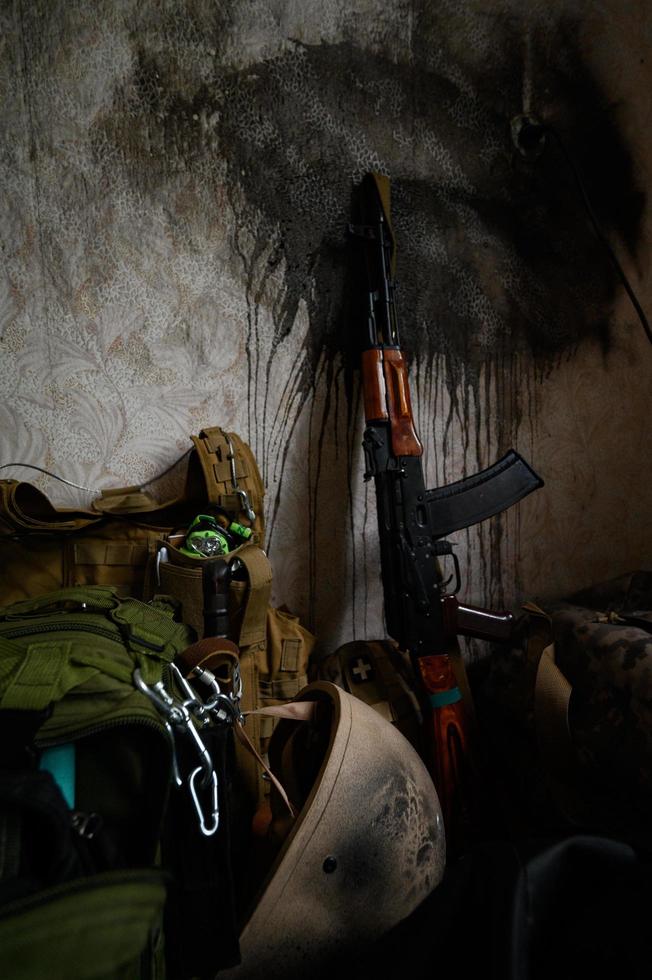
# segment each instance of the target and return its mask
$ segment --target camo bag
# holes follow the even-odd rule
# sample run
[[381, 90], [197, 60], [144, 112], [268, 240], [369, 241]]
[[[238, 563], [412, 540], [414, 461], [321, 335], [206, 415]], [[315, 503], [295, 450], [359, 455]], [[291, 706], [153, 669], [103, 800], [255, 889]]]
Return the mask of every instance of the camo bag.
[[649, 844], [652, 813], [652, 572], [635, 572], [572, 596], [568, 600], [549, 605], [547, 613], [528, 605], [520, 630], [521, 644], [508, 651], [496, 647], [492, 653], [488, 676], [480, 686], [479, 697], [485, 728], [494, 743], [492, 756], [509, 776], [528, 823], [554, 822], [559, 815], [568, 823], [593, 831], [616, 834]]

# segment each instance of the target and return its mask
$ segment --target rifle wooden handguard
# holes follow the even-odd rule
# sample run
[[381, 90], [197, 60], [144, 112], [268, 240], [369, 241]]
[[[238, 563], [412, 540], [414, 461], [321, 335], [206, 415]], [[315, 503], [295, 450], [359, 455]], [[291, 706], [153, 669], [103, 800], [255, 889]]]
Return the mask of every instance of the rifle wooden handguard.
[[392, 453], [396, 456], [422, 456], [423, 448], [414, 426], [406, 364], [400, 350], [386, 347], [368, 349], [362, 353], [362, 370], [365, 416], [367, 422], [376, 421], [389, 421], [390, 425]]

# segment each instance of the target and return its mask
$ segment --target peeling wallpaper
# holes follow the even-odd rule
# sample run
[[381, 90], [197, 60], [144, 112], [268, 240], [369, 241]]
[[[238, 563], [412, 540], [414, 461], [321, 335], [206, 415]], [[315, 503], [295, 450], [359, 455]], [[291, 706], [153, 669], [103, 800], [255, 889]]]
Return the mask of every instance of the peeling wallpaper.
[[[213, 423], [238, 431], [254, 448], [267, 488], [268, 546], [275, 573], [274, 599], [301, 614], [329, 649], [348, 639], [384, 634], [373, 490], [363, 483], [361, 400], [355, 359], [359, 313], [345, 232], [352, 188], [368, 168], [392, 177], [401, 321], [429, 484], [437, 486], [487, 465], [513, 444], [546, 480], [545, 488], [500, 517], [456, 536], [468, 601], [499, 604], [551, 598], [650, 562], [649, 349], [605, 251], [592, 232], [567, 155], [577, 162], [598, 218], [648, 310], [652, 305], [648, 267], [651, 92], [648, 56], [652, 10], [646, 3], [517, 2], [366, 0], [357, 3], [181, 0], [17, 1], [0, 4], [1, 147], [0, 463], [19, 461], [44, 466], [74, 482], [97, 489], [143, 482], [164, 469], [189, 447], [188, 436]], [[533, 111], [557, 131], [537, 160], [524, 159], [511, 144], [510, 120]], [[86, 503], [93, 497], [22, 469], [0, 472], [35, 482], [60, 504]]]

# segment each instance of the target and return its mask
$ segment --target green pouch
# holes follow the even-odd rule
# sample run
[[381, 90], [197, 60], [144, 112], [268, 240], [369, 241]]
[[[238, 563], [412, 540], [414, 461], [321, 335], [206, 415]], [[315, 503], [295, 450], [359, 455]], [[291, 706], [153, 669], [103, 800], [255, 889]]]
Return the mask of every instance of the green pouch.
[[144, 872], [110, 873], [76, 880], [31, 896], [0, 911], [0, 946], [2, 950], [4, 975], [12, 980], [62, 980], [118, 977], [122, 980], [137, 980], [158, 975], [149, 965], [161, 961], [160, 928], [166, 893], [161, 873]]
[[136, 667], [149, 686], [161, 680], [169, 662], [195, 639], [192, 630], [175, 620], [176, 604], [163, 598], [150, 605], [119, 597], [116, 588], [99, 586], [64, 589], [0, 609], [0, 840], [0, 943], [6, 975], [13, 977], [120, 977], [163, 976], [160, 934], [165, 896], [164, 877], [156, 865], [170, 785], [171, 745], [161, 717], [151, 701], [133, 685]]

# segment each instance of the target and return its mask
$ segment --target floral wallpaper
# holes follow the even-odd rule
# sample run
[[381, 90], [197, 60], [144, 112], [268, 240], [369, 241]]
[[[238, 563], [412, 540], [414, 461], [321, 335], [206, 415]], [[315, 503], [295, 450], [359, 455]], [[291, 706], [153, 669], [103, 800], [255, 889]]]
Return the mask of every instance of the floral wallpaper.
[[[6, 463], [34, 463], [92, 490], [149, 481], [187, 450], [190, 434], [215, 423], [238, 432], [253, 446], [267, 487], [267, 545], [275, 573], [274, 599], [298, 612], [329, 650], [347, 639], [384, 635], [373, 490], [363, 479], [361, 402], [355, 352], [359, 319], [346, 234], [352, 188], [370, 168], [390, 174], [393, 193], [401, 323], [429, 483], [435, 486], [471, 473], [515, 446], [542, 476], [546, 486], [504, 515], [455, 536], [468, 601], [501, 605], [553, 598], [650, 562], [649, 346], [587, 214], [570, 160], [574, 161], [599, 223], [647, 308], [652, 308], [648, 269], [650, 77], [648, 58], [652, 13], [644, 3], [449, 0], [304, 1], [114, 0], [17, 0], [0, 8], [3, 141], [0, 150], [2, 276], [0, 294], [0, 476], [31, 480], [62, 505], [86, 504], [94, 495]], [[541, 153], [523, 154], [512, 141], [513, 120], [532, 113], [552, 128]], [[163, 497], [181, 478], [181, 467], [155, 489]]]

